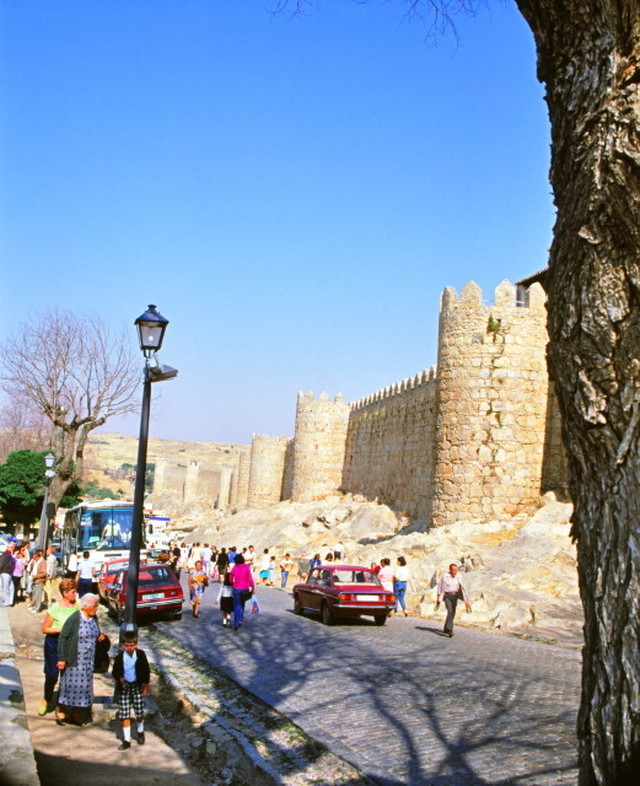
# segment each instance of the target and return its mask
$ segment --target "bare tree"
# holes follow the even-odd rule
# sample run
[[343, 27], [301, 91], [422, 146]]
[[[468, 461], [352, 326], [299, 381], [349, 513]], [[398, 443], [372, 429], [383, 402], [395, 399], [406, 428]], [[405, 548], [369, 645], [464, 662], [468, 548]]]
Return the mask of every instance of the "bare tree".
[[7, 405], [0, 409], [0, 461], [4, 462], [9, 453], [24, 449], [36, 452], [46, 450], [52, 443], [53, 428], [51, 423], [44, 415], [34, 412], [27, 403], [10, 398]]
[[52, 311], [23, 326], [8, 339], [0, 350], [2, 365], [0, 380], [5, 391], [13, 401], [26, 406], [34, 413], [45, 416], [52, 425], [51, 447], [56, 456], [56, 476], [50, 484], [49, 503], [55, 510], [69, 485], [82, 479], [84, 451], [89, 433], [106, 422], [109, 417], [137, 410], [135, 394], [141, 375], [135, 363], [126, 336], [113, 338], [104, 324], [93, 318], [82, 319], [73, 313], [62, 311]]

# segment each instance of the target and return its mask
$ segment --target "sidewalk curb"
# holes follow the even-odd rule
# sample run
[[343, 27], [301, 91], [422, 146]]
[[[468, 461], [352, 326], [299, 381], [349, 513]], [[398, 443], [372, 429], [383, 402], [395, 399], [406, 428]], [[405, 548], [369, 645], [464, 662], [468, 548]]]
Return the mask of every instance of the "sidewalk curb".
[[0, 782], [5, 786], [41, 786], [37, 770], [27, 719], [22, 682], [15, 660], [15, 645], [4, 606], [0, 610]]

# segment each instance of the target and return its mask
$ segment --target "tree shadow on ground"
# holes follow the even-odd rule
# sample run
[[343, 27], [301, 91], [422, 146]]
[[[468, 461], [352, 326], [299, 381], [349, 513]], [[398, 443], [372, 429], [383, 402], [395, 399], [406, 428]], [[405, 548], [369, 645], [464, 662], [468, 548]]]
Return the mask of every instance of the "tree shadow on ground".
[[[210, 611], [210, 623], [163, 627], [205, 661], [301, 726], [305, 732], [359, 769], [372, 782], [389, 786], [449, 786], [489, 784], [575, 784], [576, 760], [574, 736], [575, 708], [545, 700], [544, 667], [526, 675], [514, 662], [512, 654], [496, 663], [466, 659], [472, 652], [452, 655], [441, 647], [455, 644], [431, 626], [413, 626], [412, 631], [432, 634], [411, 643], [391, 633], [387, 639], [375, 625], [365, 620], [328, 627], [311, 618], [296, 618], [292, 614], [264, 612], [237, 634], [220, 627], [215, 611]], [[498, 650], [505, 644], [494, 637], [491, 645]], [[460, 633], [460, 639], [483, 635]]]

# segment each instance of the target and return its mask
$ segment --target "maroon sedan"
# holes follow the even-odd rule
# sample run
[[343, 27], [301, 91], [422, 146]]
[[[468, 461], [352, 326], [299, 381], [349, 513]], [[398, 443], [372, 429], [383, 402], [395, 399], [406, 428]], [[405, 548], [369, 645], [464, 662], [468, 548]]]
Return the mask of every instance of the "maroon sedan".
[[395, 606], [395, 595], [384, 589], [375, 573], [369, 569], [361, 566], [341, 565], [324, 565], [312, 569], [306, 582], [297, 584], [293, 587], [294, 609], [297, 614], [302, 614], [306, 611], [320, 614], [323, 623], [329, 625], [337, 618], [352, 618], [362, 616], [373, 616], [377, 625], [384, 625], [389, 614]]
[[104, 562], [97, 577], [97, 583], [98, 593], [102, 601], [108, 605], [108, 598], [107, 600], [108, 589], [114, 581], [119, 571], [128, 566], [128, 559], [118, 558]]
[[[154, 614], [168, 616], [173, 619], [181, 619], [184, 594], [181, 586], [173, 570], [166, 564], [158, 564], [148, 565], [140, 565], [138, 577], [138, 589], [136, 607], [138, 617]], [[118, 572], [114, 581], [107, 589], [107, 604], [110, 610], [119, 621], [122, 617], [126, 602], [127, 580], [128, 571], [124, 568]]]

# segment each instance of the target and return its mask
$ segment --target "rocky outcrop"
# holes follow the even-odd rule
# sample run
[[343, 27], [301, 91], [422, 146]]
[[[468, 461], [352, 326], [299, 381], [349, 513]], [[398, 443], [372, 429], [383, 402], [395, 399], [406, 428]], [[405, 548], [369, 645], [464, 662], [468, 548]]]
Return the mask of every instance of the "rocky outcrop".
[[191, 533], [190, 540], [208, 541], [220, 546], [254, 546], [259, 554], [266, 547], [279, 558], [287, 551], [295, 557], [305, 558], [319, 552], [323, 556], [341, 539], [346, 549], [347, 561], [365, 565], [389, 556], [393, 565], [400, 554], [407, 558], [411, 578], [407, 598], [412, 612], [439, 621], [443, 612], [434, 610], [435, 588], [442, 571], [453, 561], [460, 565], [473, 602], [472, 614], [459, 614], [464, 622], [500, 630], [576, 644], [581, 640], [582, 612], [578, 590], [575, 549], [569, 536], [570, 504], [558, 502], [551, 493], [542, 500], [541, 508], [532, 516], [523, 515], [486, 521], [464, 520], [426, 532], [413, 531], [410, 524], [387, 507], [350, 495], [329, 497], [324, 500], [306, 503], [282, 502], [260, 510], [246, 510], [202, 523]]

